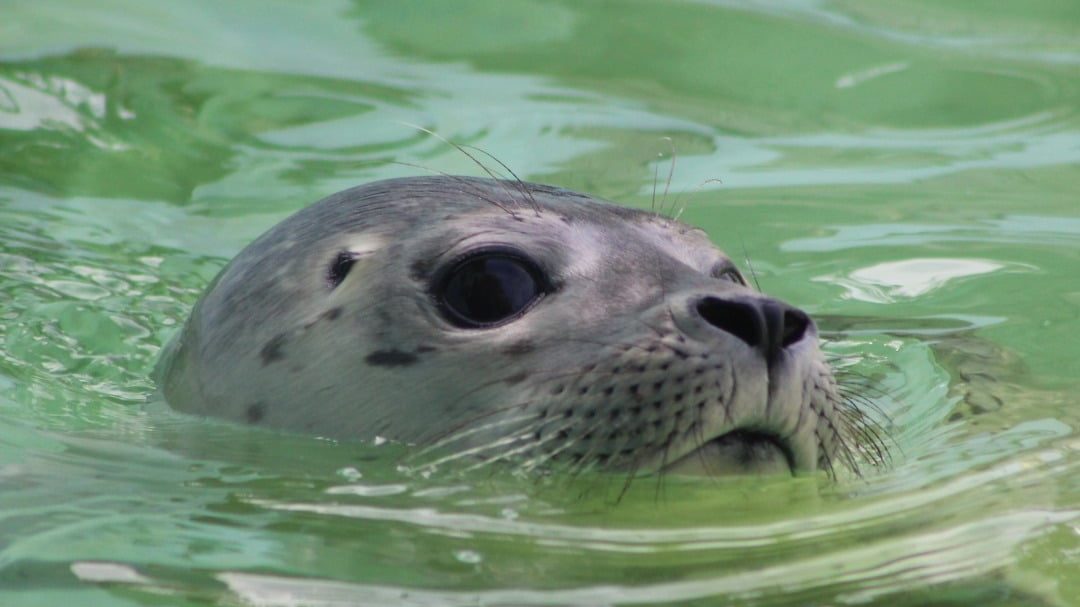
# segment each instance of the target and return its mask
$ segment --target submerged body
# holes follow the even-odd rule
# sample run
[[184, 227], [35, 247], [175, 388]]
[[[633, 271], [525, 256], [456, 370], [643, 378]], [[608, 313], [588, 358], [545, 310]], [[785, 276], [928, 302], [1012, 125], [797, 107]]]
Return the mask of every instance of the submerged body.
[[528, 469], [560, 463], [622, 470], [704, 473], [831, 470], [838, 460], [851, 461], [850, 425], [831, 370], [819, 351], [816, 325], [805, 313], [755, 291], [702, 231], [652, 213], [633, 210], [550, 186], [462, 177], [426, 177], [382, 181], [339, 192], [287, 218], [242, 251], [213, 282], [159, 363], [158, 378], [167, 402], [183, 411], [337, 438], [389, 439], [439, 448], [442, 461], [509, 461]]

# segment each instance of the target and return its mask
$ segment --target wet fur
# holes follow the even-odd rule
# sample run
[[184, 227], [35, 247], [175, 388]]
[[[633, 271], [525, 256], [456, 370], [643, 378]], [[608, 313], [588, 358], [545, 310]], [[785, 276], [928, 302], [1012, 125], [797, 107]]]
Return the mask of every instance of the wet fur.
[[[519, 181], [440, 176], [382, 181], [339, 192], [293, 215], [253, 242], [221, 272], [159, 364], [158, 377], [168, 402], [180, 410], [338, 438], [370, 439], [378, 436], [421, 445], [417, 465], [434, 466], [459, 462], [472, 467], [507, 461], [526, 471], [563, 463], [576, 470], [598, 466], [638, 473], [656, 472], [725, 432], [749, 429], [785, 442], [792, 471], [858, 469], [859, 461], [884, 462], [889, 455], [883, 433], [865, 411], [866, 397], [839, 385], [813, 338], [767, 372], [746, 345], [703, 329], [686, 312], [688, 300], [703, 293], [735, 293], [742, 297], [764, 297], [751, 288], [709, 276], [709, 269], [726, 260], [701, 231], [654, 213], [633, 210], [562, 189]], [[521, 319], [500, 329], [476, 332], [450, 327], [433, 307], [428, 284], [437, 268], [483, 242], [523, 246], [550, 275], [556, 290]], [[344, 253], [351, 268], [338, 285], [327, 279]]]

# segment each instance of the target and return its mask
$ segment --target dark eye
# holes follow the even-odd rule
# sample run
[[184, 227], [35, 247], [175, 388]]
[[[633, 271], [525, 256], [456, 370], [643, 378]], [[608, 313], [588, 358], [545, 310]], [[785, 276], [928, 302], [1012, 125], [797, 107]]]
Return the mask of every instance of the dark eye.
[[735, 266], [729, 263], [725, 263], [717, 266], [712, 273], [713, 277], [745, 286], [747, 285], [745, 278], [741, 274]]
[[487, 328], [515, 319], [524, 313], [550, 290], [543, 274], [535, 264], [523, 257], [502, 251], [476, 253], [457, 263], [436, 282], [435, 294], [444, 313], [451, 322], [463, 328]]
[[334, 289], [339, 286], [348, 274], [356, 260], [356, 255], [348, 251], [344, 251], [339, 253], [331, 263], [327, 271], [326, 280], [329, 288]]

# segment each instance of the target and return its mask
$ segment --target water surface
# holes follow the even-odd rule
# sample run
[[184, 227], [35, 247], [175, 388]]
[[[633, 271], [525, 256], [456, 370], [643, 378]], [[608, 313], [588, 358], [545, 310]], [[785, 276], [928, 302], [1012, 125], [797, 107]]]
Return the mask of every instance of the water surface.
[[[1058, 605], [1080, 605], [1080, 402], [1080, 6], [1071, 1], [955, 2], [815, 1], [733, 2], [467, 0], [188, 2], [35, 0], [0, 7], [0, 605], [110, 605]], [[182, 416], [155, 401], [148, 374], [161, 348], [218, 269], [249, 240], [303, 205], [345, 187], [381, 178], [433, 171], [482, 175], [468, 159], [409, 123], [494, 153], [520, 175], [645, 208], [658, 196], [755, 272], [762, 288], [818, 315], [831, 352], [872, 383], [897, 443], [895, 466], [862, 479], [641, 479], [620, 500], [621, 478], [544, 479], [495, 474], [416, 476], [399, 471], [400, 446], [330, 442]]]

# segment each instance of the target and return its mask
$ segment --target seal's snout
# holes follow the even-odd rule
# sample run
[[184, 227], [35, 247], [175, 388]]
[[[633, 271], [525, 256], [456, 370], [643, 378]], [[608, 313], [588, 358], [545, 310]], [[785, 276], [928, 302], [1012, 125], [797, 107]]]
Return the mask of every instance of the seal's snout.
[[713, 327], [736, 337], [748, 345], [760, 351], [770, 363], [785, 349], [803, 340], [811, 330], [812, 322], [805, 312], [778, 301], [767, 298], [723, 298], [715, 296], [707, 296], [700, 299], [693, 309], [700, 318]]

